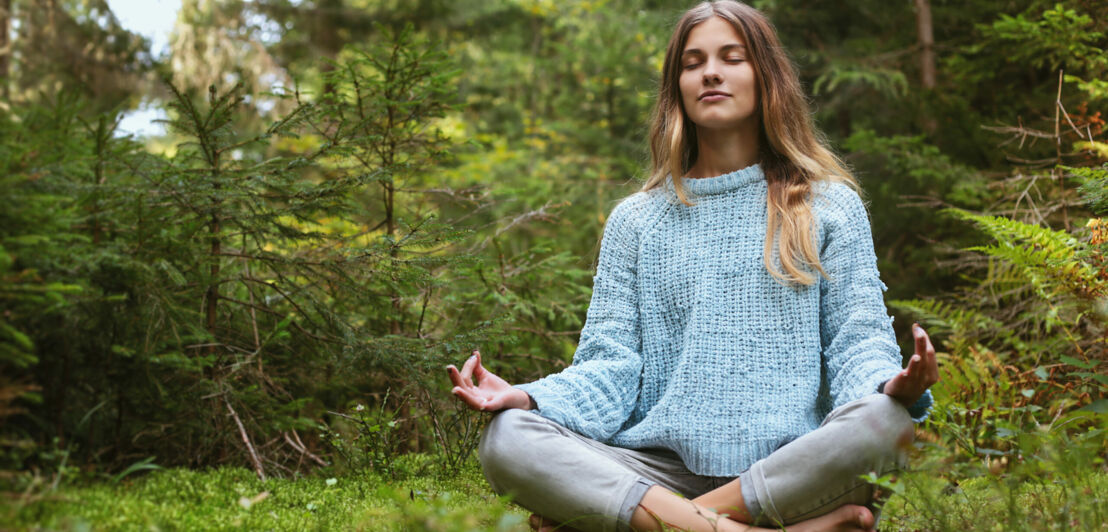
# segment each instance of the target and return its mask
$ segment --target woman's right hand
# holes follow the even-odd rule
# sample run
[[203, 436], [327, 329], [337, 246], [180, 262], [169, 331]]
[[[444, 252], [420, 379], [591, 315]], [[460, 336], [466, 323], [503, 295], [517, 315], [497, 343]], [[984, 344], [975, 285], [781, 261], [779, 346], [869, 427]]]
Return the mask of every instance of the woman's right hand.
[[[449, 377], [455, 386], [451, 392], [460, 398], [472, 409], [482, 411], [497, 411], [510, 408], [532, 409], [532, 401], [529, 395], [522, 390], [515, 388], [499, 377], [485, 369], [481, 364], [479, 351], [474, 351], [472, 356], [465, 362], [460, 372], [454, 365], [447, 366]], [[476, 387], [472, 380], [478, 381]]]

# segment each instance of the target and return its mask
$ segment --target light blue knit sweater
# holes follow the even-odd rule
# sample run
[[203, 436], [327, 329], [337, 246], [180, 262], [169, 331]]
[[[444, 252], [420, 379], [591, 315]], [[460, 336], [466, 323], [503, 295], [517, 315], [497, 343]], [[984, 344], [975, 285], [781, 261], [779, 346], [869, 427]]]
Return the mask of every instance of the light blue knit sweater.
[[[830, 410], [878, 390], [877, 386], [901, 370], [901, 356], [884, 302], [867, 213], [858, 195], [847, 186], [822, 182], [812, 187], [821, 264], [832, 278], [800, 289], [779, 284], [763, 267], [762, 255], [766, 224], [766, 183], [761, 168], [756, 165], [725, 175], [684, 181], [695, 207], [678, 202], [671, 185], [633, 194], [617, 205], [606, 222], [590, 305], [572, 366], [532, 383], [517, 385], [534, 399], [539, 414], [590, 438], [624, 448], [668, 448], [678, 453], [692, 473], [713, 476], [736, 476], [785, 443], [817, 428]], [[927, 417], [932, 401], [930, 390], [908, 410], [917, 422]]]

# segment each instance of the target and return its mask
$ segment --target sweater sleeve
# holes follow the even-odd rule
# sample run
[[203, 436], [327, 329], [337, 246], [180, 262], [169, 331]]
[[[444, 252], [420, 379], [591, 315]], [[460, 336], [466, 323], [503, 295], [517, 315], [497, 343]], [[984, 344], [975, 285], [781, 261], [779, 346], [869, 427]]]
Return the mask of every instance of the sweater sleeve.
[[[819, 213], [823, 237], [820, 260], [831, 280], [820, 278], [820, 329], [822, 356], [826, 367], [833, 409], [869, 394], [875, 393], [882, 382], [892, 378], [902, 369], [902, 358], [882, 294], [887, 288], [879, 277], [868, 215], [862, 201], [854, 191], [843, 185], [831, 184], [819, 200], [824, 208]], [[933, 400], [931, 391], [927, 390], [908, 410], [914, 421], [921, 422], [928, 417]]]
[[614, 435], [630, 415], [639, 394], [642, 368], [637, 279], [638, 235], [634, 225], [643, 216], [633, 196], [615, 207], [605, 225], [590, 304], [572, 365], [560, 372], [531, 383], [515, 386], [529, 393], [537, 407], [536, 413], [590, 438], [603, 441]]

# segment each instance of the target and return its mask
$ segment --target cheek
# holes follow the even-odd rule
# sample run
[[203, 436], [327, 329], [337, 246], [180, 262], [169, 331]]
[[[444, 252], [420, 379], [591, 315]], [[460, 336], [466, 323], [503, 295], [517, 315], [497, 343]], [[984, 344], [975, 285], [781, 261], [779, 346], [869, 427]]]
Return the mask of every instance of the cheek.
[[759, 92], [757, 78], [752, 68], [748, 68], [743, 74], [743, 80], [744, 86], [746, 86], [748, 91], [756, 97]]
[[690, 81], [688, 76], [682, 75], [679, 81], [679, 89], [681, 94], [681, 98], [687, 107], [690, 101], [690, 98], [695, 98], [696, 90], [696, 84]]

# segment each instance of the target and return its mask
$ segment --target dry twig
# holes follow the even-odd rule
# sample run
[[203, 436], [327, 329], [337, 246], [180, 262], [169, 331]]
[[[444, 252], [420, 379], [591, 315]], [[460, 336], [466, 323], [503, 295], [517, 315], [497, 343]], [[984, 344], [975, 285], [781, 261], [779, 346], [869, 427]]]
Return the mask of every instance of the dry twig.
[[225, 396], [224, 401], [226, 406], [239, 429], [242, 438], [248, 450], [256, 472], [260, 480], [266, 481], [266, 477], [262, 463], [247, 433], [241, 420], [226, 397]]

